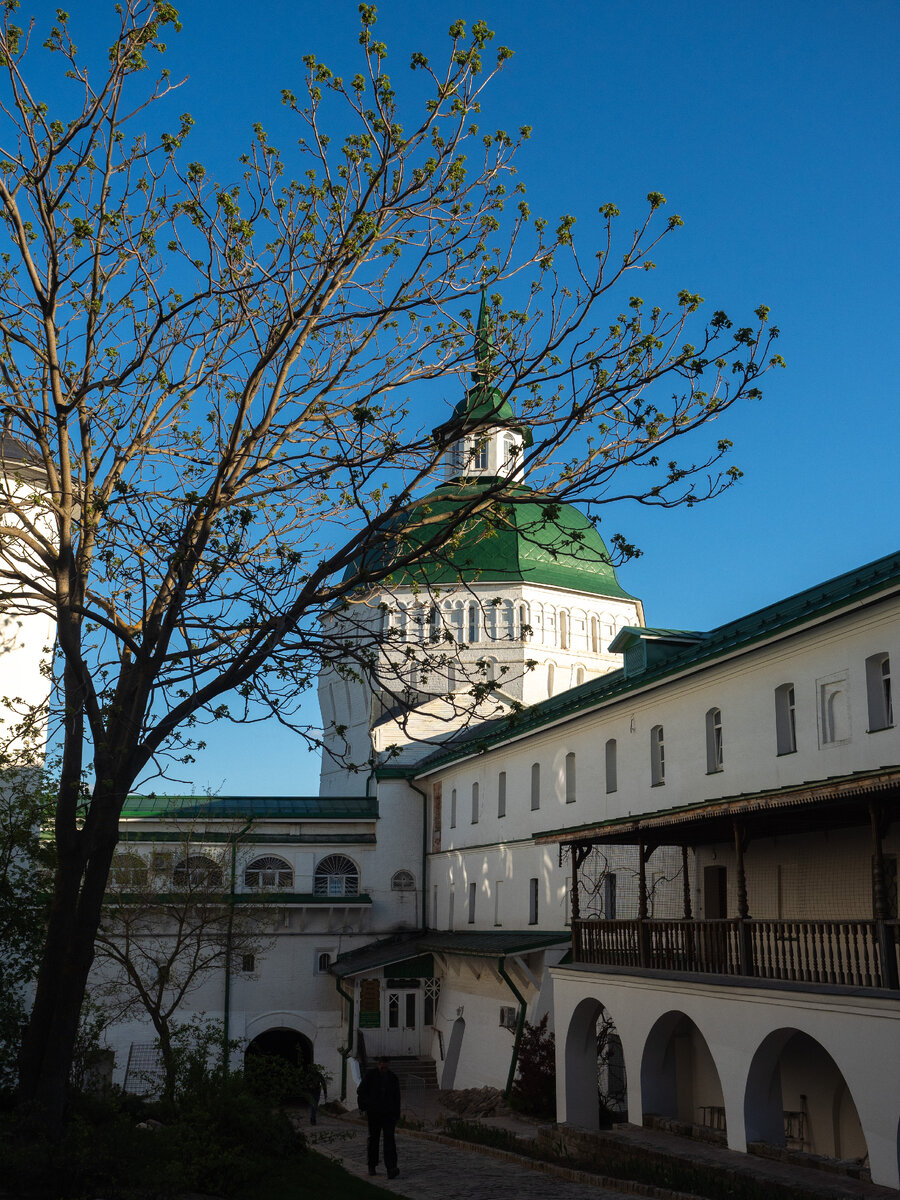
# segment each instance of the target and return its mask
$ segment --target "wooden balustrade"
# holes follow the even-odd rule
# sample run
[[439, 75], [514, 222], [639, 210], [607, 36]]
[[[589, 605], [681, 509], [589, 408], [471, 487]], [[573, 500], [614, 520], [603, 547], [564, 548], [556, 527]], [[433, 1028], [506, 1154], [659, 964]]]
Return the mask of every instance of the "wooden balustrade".
[[[900, 962], [900, 921], [764, 920], [618, 920], [584, 919], [573, 922], [573, 955], [576, 962], [618, 967], [633, 967], [724, 975], [742, 975], [767, 979], [876, 988], [894, 988]], [[887, 954], [893, 961], [883, 961]]]

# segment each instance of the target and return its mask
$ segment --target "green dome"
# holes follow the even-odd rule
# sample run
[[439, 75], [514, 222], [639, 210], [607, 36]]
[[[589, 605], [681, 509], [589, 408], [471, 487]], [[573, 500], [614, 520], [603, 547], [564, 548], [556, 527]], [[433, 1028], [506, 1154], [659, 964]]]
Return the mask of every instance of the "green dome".
[[[619, 584], [605, 544], [588, 518], [572, 505], [561, 504], [520, 484], [513, 489], [513, 494], [524, 499], [500, 503], [459, 523], [457, 515], [460, 507], [490, 489], [497, 481], [483, 478], [475, 482], [445, 484], [411, 506], [407, 516], [398, 521], [396, 539], [380, 549], [368, 552], [371, 565], [381, 570], [410, 550], [428, 543], [435, 535], [435, 525], [449, 534], [449, 541], [431, 558], [416, 565], [399, 567], [386, 582], [388, 586], [452, 586], [458, 582], [531, 583], [618, 598], [631, 598]], [[356, 566], [349, 568], [347, 578], [355, 572]]]

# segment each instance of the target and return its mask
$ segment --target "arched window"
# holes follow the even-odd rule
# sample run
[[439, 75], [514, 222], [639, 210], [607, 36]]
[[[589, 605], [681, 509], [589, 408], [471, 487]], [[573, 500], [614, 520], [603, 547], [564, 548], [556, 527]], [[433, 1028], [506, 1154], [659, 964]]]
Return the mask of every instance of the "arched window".
[[246, 887], [283, 890], [293, 888], [293, 870], [288, 862], [278, 856], [263, 856], [252, 861], [245, 869], [244, 881]]
[[221, 866], [212, 859], [203, 855], [192, 855], [184, 859], [175, 866], [173, 873], [173, 885], [179, 889], [210, 887], [219, 888], [223, 886], [224, 878]]
[[787, 683], [775, 688], [776, 727], [776, 736], [777, 754], [781, 755], [793, 753], [797, 751], [796, 729], [795, 696], [793, 683]]
[[410, 892], [415, 890], [415, 879], [412, 873], [404, 868], [394, 873], [391, 880], [391, 891]]
[[869, 732], [872, 732], [893, 727], [893, 714], [889, 654], [879, 653], [866, 658], [866, 672]]
[[566, 610], [561, 610], [559, 614], [560, 646], [563, 649], [570, 649], [570, 613]]
[[608, 739], [605, 748], [605, 788], [607, 795], [617, 791], [617, 746], [616, 739]]
[[471, 810], [471, 824], [479, 823], [479, 784], [475, 781], [472, 785], [471, 800], [472, 807]]
[[147, 861], [137, 854], [128, 852], [118, 854], [114, 857], [111, 868], [111, 881], [115, 887], [126, 890], [130, 888], [141, 889], [147, 886], [149, 879], [149, 871]]
[[552, 697], [554, 693], [555, 677], [555, 664], [551, 662], [547, 664], [547, 691], [548, 697]]
[[576, 756], [574, 752], [571, 752], [566, 755], [565, 762], [565, 800], [567, 804], [575, 803], [577, 798], [576, 791]]
[[524, 641], [530, 638], [531, 632], [527, 607], [525, 604], [520, 604], [518, 610], [518, 634], [520, 639]]
[[464, 607], [462, 601], [456, 601], [453, 607], [452, 614], [452, 631], [455, 642], [462, 643], [464, 639]]
[[518, 448], [515, 436], [509, 432], [503, 435], [503, 452], [504, 464], [507, 473], [511, 473], [515, 468], [518, 455]]
[[441, 616], [439, 607], [436, 605], [431, 605], [429, 613], [429, 622], [430, 626], [429, 633], [431, 641], [435, 642], [439, 640], [441, 635]]
[[457, 791], [454, 787], [451, 791], [450, 822], [450, 828], [456, 828], [457, 793]]
[[585, 681], [585, 668], [580, 664], [575, 667], [575, 686], [581, 686]]
[[497, 660], [491, 657], [484, 658], [485, 668], [485, 680], [493, 684], [497, 679], [497, 670], [498, 664]]
[[480, 609], [478, 603], [470, 602], [468, 608], [468, 643], [477, 643], [480, 639]]
[[540, 806], [541, 792], [540, 769], [540, 764], [536, 762], [532, 765], [531, 772], [531, 811], [539, 810]]
[[515, 637], [515, 609], [512, 601], [506, 600], [503, 604], [502, 608], [503, 630], [503, 637], [507, 640], [513, 640]]
[[723, 766], [722, 715], [720, 709], [713, 707], [706, 714], [706, 733], [707, 773], [715, 773], [721, 771]]
[[314, 881], [314, 894], [328, 896], [356, 896], [359, 891], [359, 872], [355, 864], [347, 856], [335, 854], [322, 859], [315, 868]]
[[597, 654], [600, 650], [600, 636], [599, 621], [596, 615], [590, 616], [590, 646], [592, 653]]
[[665, 762], [664, 731], [662, 725], [654, 725], [651, 730], [650, 738], [651, 746], [651, 780], [652, 786], [662, 786], [665, 782]]

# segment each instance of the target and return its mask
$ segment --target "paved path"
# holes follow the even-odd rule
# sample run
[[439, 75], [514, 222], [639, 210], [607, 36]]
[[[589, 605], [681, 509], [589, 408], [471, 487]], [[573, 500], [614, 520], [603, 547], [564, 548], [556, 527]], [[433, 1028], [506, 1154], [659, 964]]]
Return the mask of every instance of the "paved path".
[[[533, 1168], [470, 1150], [460, 1149], [397, 1131], [400, 1177], [390, 1182], [381, 1164], [372, 1183], [410, 1200], [634, 1200], [620, 1192], [567, 1181]], [[368, 1179], [366, 1157], [366, 1130], [364, 1126], [320, 1116], [320, 1123], [315, 1130], [304, 1129], [318, 1150], [342, 1162], [347, 1171]]]

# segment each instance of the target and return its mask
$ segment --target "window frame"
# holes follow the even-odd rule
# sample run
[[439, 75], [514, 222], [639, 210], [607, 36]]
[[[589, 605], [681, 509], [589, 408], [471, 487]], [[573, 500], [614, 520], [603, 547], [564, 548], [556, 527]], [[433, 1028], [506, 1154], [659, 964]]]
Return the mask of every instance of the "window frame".
[[722, 772], [724, 768], [723, 736], [722, 713], [720, 707], [713, 706], [707, 712], [705, 717], [706, 735], [707, 774], [714, 774]]
[[657, 724], [652, 727], [650, 732], [651, 752], [651, 787], [664, 786], [666, 781], [665, 777], [666, 773], [664, 727], [663, 724]]
[[796, 716], [796, 697], [795, 686], [793, 682], [785, 682], [777, 687], [774, 692], [775, 702], [776, 732], [776, 750], [777, 756], [792, 754], [797, 752]]

